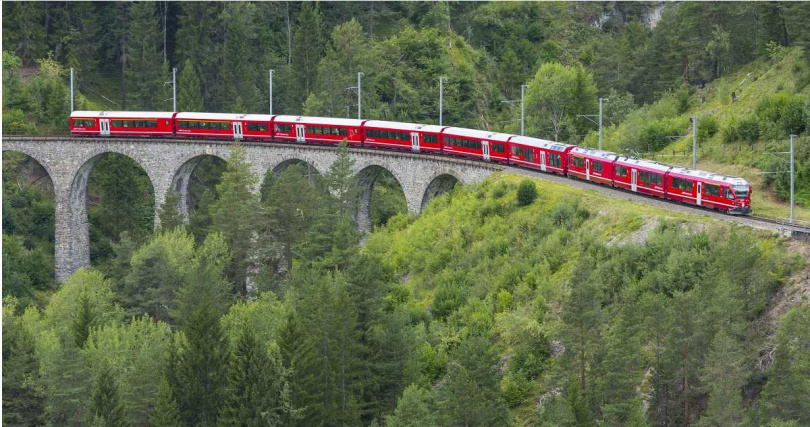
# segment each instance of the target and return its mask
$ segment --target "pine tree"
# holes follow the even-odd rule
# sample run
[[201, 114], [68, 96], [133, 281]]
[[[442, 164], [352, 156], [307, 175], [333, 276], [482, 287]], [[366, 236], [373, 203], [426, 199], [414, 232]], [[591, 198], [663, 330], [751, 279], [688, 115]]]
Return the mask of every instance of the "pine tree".
[[[227, 27], [223, 49], [226, 53], [221, 70], [225, 91], [225, 99], [230, 111], [237, 113], [258, 110], [260, 95], [256, 83], [257, 79], [255, 61], [258, 55], [256, 51], [256, 39], [257, 31], [255, 19], [257, 12], [256, 5], [246, 2], [232, 2], [225, 5], [225, 9], [222, 14]], [[241, 101], [240, 109], [236, 107], [237, 99]]]
[[156, 111], [172, 111], [173, 105], [173, 89], [171, 85], [172, 83], [172, 71], [168, 61], [163, 61], [158, 78], [155, 82], [155, 92], [151, 104]]
[[386, 422], [386, 427], [438, 427], [438, 422], [434, 411], [431, 407], [432, 397], [430, 392], [419, 387], [415, 384], [411, 384], [404, 390], [395, 410], [393, 414], [387, 417]]
[[291, 311], [288, 315], [284, 326], [279, 333], [278, 343], [284, 368], [289, 371], [290, 401], [293, 408], [300, 413], [300, 417], [295, 417], [292, 413], [288, 413], [284, 420], [284, 425], [293, 426], [307, 426], [320, 424], [324, 421], [323, 414], [322, 392], [319, 388], [318, 364], [317, 353], [307, 332], [302, 326], [295, 311]]
[[742, 387], [745, 382], [745, 371], [743, 350], [740, 344], [722, 328], [715, 336], [704, 366], [701, 372], [701, 380], [710, 390], [707, 408], [700, 420], [700, 426], [735, 426], [742, 425], [743, 406], [742, 399]]
[[179, 203], [180, 195], [176, 192], [170, 190], [166, 192], [164, 202], [161, 206], [159, 214], [160, 224], [161, 229], [166, 230], [170, 230], [176, 228], [184, 227], [185, 223], [185, 217], [178, 211], [177, 207]]
[[104, 426], [114, 427], [131, 425], [131, 422], [121, 401], [120, 392], [113, 372], [110, 366], [105, 364], [100, 369], [94, 382], [90, 396], [90, 402], [86, 411], [87, 422], [92, 425], [102, 420]]
[[212, 426], [216, 424], [218, 414], [226, 395], [228, 360], [228, 344], [220, 324], [220, 315], [215, 309], [209, 298], [204, 298], [191, 314], [184, 327], [184, 339], [180, 345], [177, 366], [177, 380], [175, 392], [184, 424], [193, 425]]
[[158, 91], [158, 85], [162, 85], [161, 77], [161, 67], [163, 60], [159, 47], [160, 35], [156, 13], [155, 3], [149, 2], [138, 2], [132, 4], [130, 11], [130, 24], [128, 34], [128, 66], [126, 71], [129, 88], [131, 105], [130, 109], [137, 109], [150, 110], [155, 108], [154, 101], [155, 95]]
[[85, 290], [80, 293], [79, 298], [78, 311], [73, 324], [73, 333], [76, 345], [80, 348], [83, 347], [90, 334], [91, 329], [95, 323], [95, 316], [88, 291]]
[[220, 413], [218, 426], [250, 426], [281, 425], [283, 420], [290, 410], [289, 391], [284, 370], [280, 362], [277, 351], [273, 353], [273, 359], [262, 347], [254, 334], [245, 327], [238, 339], [230, 359], [228, 378], [227, 396]]
[[181, 420], [180, 413], [178, 404], [173, 394], [172, 389], [167, 379], [163, 378], [161, 381], [153, 410], [150, 417], [150, 425], [154, 427], [183, 427]]
[[314, 88], [317, 66], [323, 54], [324, 47], [323, 24], [323, 18], [318, 3], [302, 3], [301, 10], [297, 18], [297, 23], [292, 42], [293, 49], [292, 64], [297, 76], [297, 92], [299, 96], [299, 102], [303, 101]]
[[[200, 85], [200, 92], [203, 102], [199, 105], [190, 101], [183, 101], [188, 108], [181, 108], [178, 102], [178, 111], [218, 111], [221, 107], [219, 98], [221, 91], [221, 77], [219, 71], [219, 62], [222, 57], [216, 53], [222, 49], [221, 40], [221, 30], [214, 30], [221, 24], [218, 20], [221, 11], [226, 4], [223, 3], [187, 2], [182, 4], [182, 12], [179, 16], [178, 29], [176, 35], [176, 52], [180, 55], [178, 59], [184, 63], [184, 71], [188, 68], [189, 62], [193, 66]], [[182, 99], [188, 99], [197, 100], [196, 95], [190, 98], [185, 98], [178, 93], [178, 101]], [[190, 85], [189, 93], [197, 94]]]
[[785, 420], [797, 420], [800, 425], [810, 424], [810, 384], [807, 380], [810, 376], [810, 340], [806, 339], [810, 336], [810, 305], [804, 303], [789, 310], [781, 319], [776, 339], [775, 354], [773, 363], [769, 371], [769, 378], [762, 392], [762, 404], [768, 416], [773, 419], [777, 418]]
[[18, 319], [14, 319], [6, 314], [7, 309], [4, 304], [2, 360], [3, 375], [2, 388], [2, 420], [5, 425], [39, 425], [43, 422], [42, 417], [44, 410], [44, 398], [40, 390], [35, 387], [35, 383], [39, 370], [39, 363], [36, 356], [34, 337], [22, 327]]
[[192, 112], [203, 111], [203, 101], [200, 80], [190, 59], [186, 59], [177, 80], [177, 105], [178, 111], [187, 111]]
[[226, 271], [229, 279], [233, 283], [238, 294], [247, 295], [247, 272], [255, 244], [255, 240], [259, 203], [258, 196], [251, 191], [258, 184], [258, 180], [251, 170], [250, 165], [246, 159], [246, 149], [240, 145], [236, 145], [232, 150], [225, 171], [217, 188], [219, 199], [211, 206], [212, 222], [212, 229], [221, 232], [225, 238], [232, 255], [232, 259]]

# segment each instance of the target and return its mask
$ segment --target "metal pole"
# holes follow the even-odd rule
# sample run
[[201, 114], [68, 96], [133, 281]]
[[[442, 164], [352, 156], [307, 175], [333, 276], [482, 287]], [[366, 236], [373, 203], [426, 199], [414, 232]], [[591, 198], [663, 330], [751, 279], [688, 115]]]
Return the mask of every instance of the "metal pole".
[[362, 118], [361, 110], [362, 106], [361, 87], [361, 77], [365, 74], [362, 72], [358, 72], [358, 82], [357, 86], [358, 92], [358, 120]]
[[525, 97], [525, 89], [528, 85], [521, 85], [521, 127], [520, 134], [521, 136], [525, 136], [525, 105], [524, 101]]
[[693, 135], [693, 165], [692, 169], [696, 169], [697, 159], [697, 116], [693, 116], [692, 119], [693, 123], [693, 127], [692, 131]]
[[269, 114], [272, 115], [273, 113], [273, 76], [274, 70], [270, 69], [269, 72]]
[[439, 79], [439, 126], [442, 126], [443, 104], [443, 78], [445, 77], [440, 76]]
[[177, 68], [173, 68], [172, 86], [173, 90], [173, 112], [177, 112], [177, 105], [176, 101], [177, 97], [176, 92], [176, 74]]
[[74, 69], [72, 66], [70, 69], [70, 106], [71, 114], [74, 110]]
[[797, 135], [790, 135], [790, 223], [793, 224], [795, 219], [794, 214], [794, 151], [794, 142]]
[[603, 98], [599, 98], [599, 122], [598, 145], [598, 149], [602, 151], [603, 131]]

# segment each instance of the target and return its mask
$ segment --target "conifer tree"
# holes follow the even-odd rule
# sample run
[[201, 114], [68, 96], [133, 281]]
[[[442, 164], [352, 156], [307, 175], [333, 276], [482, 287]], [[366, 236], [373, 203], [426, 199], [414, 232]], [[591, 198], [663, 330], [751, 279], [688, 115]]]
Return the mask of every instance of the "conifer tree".
[[85, 290], [79, 294], [78, 309], [73, 325], [73, 333], [76, 345], [79, 348], [83, 347], [90, 334], [91, 329], [95, 323], [95, 316], [90, 298], [86, 290]]
[[291, 406], [301, 415], [297, 419], [289, 412], [284, 420], [284, 425], [306, 426], [319, 424], [323, 422], [322, 411], [323, 407], [322, 398], [322, 392], [319, 388], [318, 365], [317, 353], [307, 331], [303, 328], [296, 312], [292, 310], [288, 315], [284, 326], [279, 333], [278, 343], [282, 362], [285, 369], [289, 371], [289, 382]]
[[281, 364], [277, 349], [270, 354], [261, 345], [254, 334], [245, 327], [238, 339], [230, 358], [228, 378], [227, 396], [220, 413], [218, 426], [252, 426], [281, 425], [284, 418], [290, 412], [289, 391], [285, 372]]
[[151, 103], [155, 111], [172, 111], [173, 101], [172, 75], [172, 71], [168, 61], [163, 61], [161, 66], [160, 73], [155, 83], [155, 93]]
[[228, 360], [228, 344], [220, 324], [220, 314], [216, 311], [210, 298], [204, 298], [191, 314], [183, 330], [185, 338], [179, 347], [177, 365], [177, 380], [175, 392], [184, 424], [193, 425], [212, 426], [216, 424], [218, 414], [226, 395]]
[[100, 369], [94, 382], [91, 390], [90, 401], [86, 414], [88, 423], [92, 425], [96, 425], [103, 421], [103, 426], [114, 427], [131, 425], [126, 409], [121, 401], [120, 392], [112, 368], [105, 363]]
[[323, 54], [324, 47], [323, 18], [320, 7], [317, 3], [303, 3], [297, 21], [292, 42], [292, 49], [295, 53], [292, 57], [292, 64], [297, 76], [297, 91], [299, 95], [299, 102], [303, 101], [313, 89], [315, 81], [317, 66]]
[[745, 382], [744, 359], [741, 345], [722, 328], [715, 336], [704, 366], [701, 372], [701, 380], [710, 389], [707, 408], [700, 420], [700, 426], [734, 426], [741, 425], [743, 412], [742, 395], [742, 387]]
[[438, 427], [439, 425], [432, 407], [431, 408], [432, 396], [429, 391], [421, 388], [415, 384], [411, 384], [404, 390], [395, 410], [393, 414], [387, 417], [385, 426], [390, 427]]
[[177, 207], [179, 203], [180, 195], [174, 191], [170, 190], [166, 192], [164, 201], [160, 209], [159, 216], [161, 229], [166, 230], [183, 227], [185, 223], [183, 215], [178, 211]]
[[137, 109], [150, 110], [155, 108], [154, 99], [158, 89], [158, 84], [162, 85], [161, 77], [161, 67], [163, 60], [159, 47], [160, 35], [158, 28], [158, 19], [156, 15], [155, 3], [149, 2], [138, 2], [131, 5], [130, 12], [130, 24], [128, 32], [128, 48], [127, 52], [128, 64], [126, 71], [131, 104], [130, 109]]
[[769, 377], [762, 394], [762, 404], [769, 418], [787, 420], [796, 420], [800, 426], [810, 423], [810, 382], [806, 379], [810, 378], [810, 340], [806, 339], [810, 336], [810, 305], [804, 303], [789, 310], [781, 319], [777, 335], [774, 360], [769, 371]]
[[[258, 55], [256, 51], [256, 41], [257, 31], [255, 19], [257, 12], [257, 5], [247, 2], [232, 2], [225, 5], [225, 9], [222, 14], [224, 20], [227, 24], [224, 47], [225, 55], [221, 70], [225, 91], [224, 102], [228, 103], [229, 110], [238, 113], [258, 110], [260, 96], [258, 87], [256, 85], [257, 78], [255, 62]], [[237, 107], [237, 100], [240, 101]]]
[[192, 112], [203, 111], [203, 101], [200, 80], [190, 59], [186, 59], [177, 79], [177, 105], [178, 111], [187, 111]]
[[172, 389], [167, 379], [163, 378], [159, 386], [154, 408], [150, 417], [150, 425], [154, 427], [183, 427], [181, 420], [180, 413], [178, 404], [173, 394]]
[[7, 425], [38, 425], [43, 422], [44, 400], [40, 390], [35, 387], [35, 383], [39, 370], [39, 363], [36, 356], [34, 337], [22, 327], [19, 320], [6, 313], [7, 309], [4, 304], [3, 311], [3, 345], [2, 366], [3, 370], [2, 393], [2, 422]]
[[232, 150], [231, 155], [228, 160], [227, 167], [217, 187], [219, 198], [211, 207], [212, 229], [222, 233], [231, 252], [232, 258], [226, 270], [228, 278], [235, 287], [236, 293], [243, 296], [247, 294], [247, 278], [250, 259], [256, 242], [257, 222], [257, 216], [259, 205], [258, 195], [251, 190], [258, 184], [258, 178], [254, 175], [246, 158], [246, 149], [240, 145], [236, 145]]

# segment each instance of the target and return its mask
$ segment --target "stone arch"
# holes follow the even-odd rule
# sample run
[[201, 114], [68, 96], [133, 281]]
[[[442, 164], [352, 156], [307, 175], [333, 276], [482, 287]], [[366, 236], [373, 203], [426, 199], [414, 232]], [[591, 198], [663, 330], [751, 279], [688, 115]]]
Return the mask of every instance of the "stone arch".
[[40, 158], [34, 153], [21, 148], [23, 147], [18, 147], [18, 149], [8, 150], [3, 150], [2, 152], [4, 158], [6, 153], [17, 153], [22, 154], [30, 158], [46, 172], [47, 177], [51, 183], [54, 187], [54, 192], [56, 189], [56, 177], [58, 177], [58, 174], [54, 174], [50, 164], [45, 160]]
[[378, 178], [383, 173], [387, 173], [391, 175], [398, 184], [407, 200], [407, 196], [405, 192], [405, 187], [401, 179], [394, 172], [387, 168], [378, 164], [371, 164], [359, 170], [356, 175], [360, 193], [360, 197], [356, 216], [357, 226], [360, 231], [370, 231], [372, 227], [371, 218], [371, 198], [374, 185]]
[[73, 176], [70, 185], [68, 202], [71, 213], [71, 231], [70, 236], [72, 268], [71, 272], [90, 264], [90, 249], [89, 220], [86, 206], [87, 202], [87, 186], [90, 175], [95, 166], [100, 159], [109, 154], [117, 154], [125, 157], [136, 163], [146, 174], [152, 187], [152, 193], [155, 198], [155, 207], [159, 203], [155, 190], [157, 181], [153, 173], [136, 157], [123, 152], [112, 150], [103, 150], [93, 154], [83, 162]]
[[455, 185], [461, 182], [455, 175], [445, 172], [446, 173], [441, 173], [434, 177], [428, 184], [423, 195], [421, 204], [420, 211], [426, 207], [430, 200], [439, 195], [451, 191], [455, 186]]
[[[177, 208], [178, 212], [188, 221], [190, 212], [188, 200], [188, 194], [189, 182], [192, 174], [199, 164], [208, 157], [212, 157], [221, 161], [227, 163], [227, 159], [214, 154], [200, 154], [192, 157], [183, 162], [175, 171], [172, 178], [170, 189], [180, 195]], [[164, 203], [161, 199], [160, 203]]]
[[321, 173], [317, 166], [314, 162], [298, 158], [288, 158], [273, 166], [272, 171], [275, 174], [280, 174], [288, 167], [292, 165], [302, 165], [308, 168], [313, 175], [321, 176]]

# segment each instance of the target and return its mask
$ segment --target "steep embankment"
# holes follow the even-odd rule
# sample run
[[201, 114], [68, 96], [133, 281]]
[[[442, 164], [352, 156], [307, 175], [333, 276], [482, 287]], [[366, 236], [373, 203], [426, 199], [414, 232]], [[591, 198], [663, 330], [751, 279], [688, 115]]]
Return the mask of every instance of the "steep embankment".
[[[732, 346], [745, 356], [736, 395], [744, 388], [747, 399], [736, 413], [765, 419], [758, 402], [776, 397], [772, 392], [761, 393], [772, 376], [770, 366], [774, 336], [780, 314], [802, 301], [794, 288], [808, 275], [797, 247], [768, 232], [617, 199], [600, 193], [537, 180], [538, 196], [532, 204], [520, 206], [517, 187], [521, 177], [499, 174], [480, 185], [461, 188], [434, 201], [418, 219], [398, 216], [371, 236], [363, 250], [381, 256], [403, 280], [394, 302], [409, 304], [412, 323], [424, 328], [421, 369], [437, 393], [457, 374], [450, 367], [471, 363], [460, 349], [473, 337], [485, 336], [500, 357], [496, 372], [499, 398], [520, 424], [567, 425], [567, 420], [596, 419], [620, 424], [645, 417], [657, 424], [698, 420], [712, 404], [712, 392], [726, 386], [710, 373], [730, 361], [708, 357], [729, 333], [733, 338]], [[471, 395], [487, 395], [480, 382], [469, 385]]]
[[[773, 47], [770, 58], [760, 59], [699, 89], [685, 89], [662, 95], [660, 100], [630, 113], [622, 123], [606, 128], [604, 132], [604, 145], [606, 149], [652, 157], [662, 162], [691, 167], [692, 161], [692, 139], [690, 117], [699, 117], [698, 143], [699, 149], [698, 168], [714, 172], [745, 177], [754, 185], [753, 203], [758, 215], [785, 219], [789, 214], [785, 186], [787, 174], [763, 174], [763, 172], [783, 172], [787, 170], [787, 135], [791, 133], [806, 134], [810, 131], [810, 70], [801, 50]], [[803, 159], [799, 156], [797, 199], [801, 206], [797, 210], [797, 217], [806, 220], [810, 219], [801, 166]], [[591, 133], [583, 145], [596, 146], [597, 136]], [[800, 142], [797, 152], [803, 152]]]

